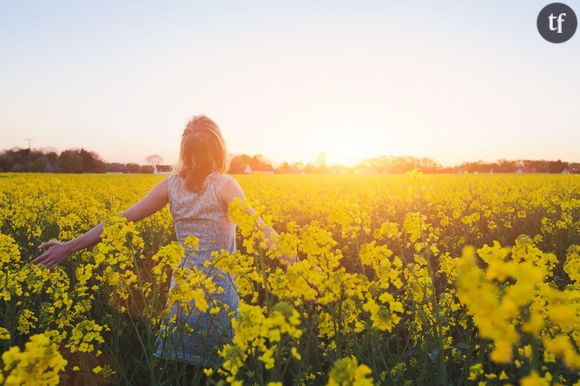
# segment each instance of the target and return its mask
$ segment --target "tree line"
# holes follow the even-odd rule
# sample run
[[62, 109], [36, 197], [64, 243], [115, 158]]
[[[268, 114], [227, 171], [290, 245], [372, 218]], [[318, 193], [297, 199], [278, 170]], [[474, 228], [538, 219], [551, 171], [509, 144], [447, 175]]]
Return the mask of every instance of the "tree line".
[[108, 172], [129, 173], [152, 173], [154, 168], [150, 165], [141, 165], [134, 163], [106, 163], [97, 153], [83, 149], [71, 149], [63, 151], [60, 154], [54, 151], [45, 151], [33, 149], [24, 149], [15, 148], [0, 152], [0, 172], [48, 172], [71, 173], [104, 173]]
[[[323, 157], [312, 163], [298, 163], [283, 162], [275, 166], [272, 162], [260, 155], [239, 154], [231, 156], [228, 173], [235, 174], [258, 172], [265, 173], [324, 173], [347, 174], [403, 173], [416, 169], [426, 173], [568, 173], [575, 174], [580, 173], [580, 163], [544, 160], [499, 160], [495, 162], [467, 162], [454, 166], [444, 166], [430, 158], [406, 156], [382, 156], [365, 159], [354, 166], [328, 165]], [[160, 165], [162, 158], [156, 154], [147, 157], [145, 166], [135, 163], [107, 163], [96, 153], [83, 148], [66, 150], [61, 152], [14, 148], [0, 152], [0, 172], [49, 172], [74, 173], [153, 173], [155, 168], [161, 171], [170, 171], [169, 165]]]

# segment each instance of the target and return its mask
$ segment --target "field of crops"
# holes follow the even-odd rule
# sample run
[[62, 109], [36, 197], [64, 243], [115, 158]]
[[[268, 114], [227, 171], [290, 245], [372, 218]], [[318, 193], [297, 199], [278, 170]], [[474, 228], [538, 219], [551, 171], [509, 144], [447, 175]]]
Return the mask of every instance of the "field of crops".
[[[209, 266], [234, 277], [242, 300], [233, 324], [235, 336], [220, 350], [224, 365], [195, 374], [191, 381], [240, 385], [461, 385], [465, 384], [516, 385], [580, 384], [580, 177], [572, 175], [426, 175], [414, 172], [403, 175], [235, 175], [253, 206], [281, 235], [276, 249], [267, 249], [252, 217], [235, 207], [230, 216], [238, 225], [238, 254], [216, 253]], [[113, 215], [128, 208], [164, 177], [148, 175], [50, 175], [0, 174], [0, 384], [118, 384], [151, 385], [174, 384], [184, 369], [179, 365], [162, 365], [152, 354], [161, 318], [172, 304], [196, 304], [189, 312], [216, 313], [225, 307], [211, 295], [220, 291], [204, 271], [178, 267], [183, 249], [177, 244], [168, 207], [135, 224]], [[38, 255], [38, 244], [49, 239], [70, 240], [106, 218], [110, 218], [99, 245], [77, 253], [52, 271], [28, 262]], [[299, 261], [289, 267], [280, 255], [298, 256]], [[169, 275], [174, 274], [179, 285], [168, 294]]]

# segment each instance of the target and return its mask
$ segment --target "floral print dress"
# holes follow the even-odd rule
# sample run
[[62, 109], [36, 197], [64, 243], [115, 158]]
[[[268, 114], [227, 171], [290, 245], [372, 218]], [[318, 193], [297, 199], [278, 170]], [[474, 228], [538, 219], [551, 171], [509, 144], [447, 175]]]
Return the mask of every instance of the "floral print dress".
[[[213, 279], [217, 287], [224, 288], [222, 293], [211, 295], [212, 299], [224, 304], [237, 315], [239, 300], [234, 278], [215, 269], [204, 267], [204, 262], [213, 259], [212, 253], [224, 250], [231, 253], [236, 253], [236, 226], [228, 217], [227, 209], [219, 198], [220, 193], [226, 184], [232, 177], [222, 173], [214, 172], [205, 177], [200, 194], [188, 191], [181, 177], [177, 175], [168, 176], [167, 186], [170, 208], [178, 241], [186, 252], [179, 267], [197, 268]], [[155, 344], [155, 351], [153, 355], [159, 358], [173, 359], [195, 365], [215, 368], [221, 366], [222, 360], [218, 354], [218, 349], [231, 340], [233, 334], [230, 319], [224, 306], [219, 313], [203, 312], [196, 308], [193, 300], [188, 308], [174, 304], [170, 312], [161, 322], [161, 328]], [[184, 242], [190, 236], [198, 237], [199, 245], [197, 251], [191, 252]], [[172, 275], [169, 291], [176, 286], [176, 281]]]

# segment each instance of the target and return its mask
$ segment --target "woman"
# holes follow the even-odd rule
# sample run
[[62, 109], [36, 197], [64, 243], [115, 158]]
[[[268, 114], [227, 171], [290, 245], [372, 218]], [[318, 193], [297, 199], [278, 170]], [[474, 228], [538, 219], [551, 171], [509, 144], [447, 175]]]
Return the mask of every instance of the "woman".
[[[187, 236], [196, 236], [199, 241], [199, 248], [192, 255], [183, 257], [182, 265], [204, 270], [203, 262], [211, 258], [211, 252], [224, 249], [231, 253], [236, 251], [236, 226], [228, 217], [229, 206], [235, 198], [245, 199], [245, 194], [235, 179], [225, 174], [227, 166], [227, 151], [218, 125], [206, 116], [199, 115], [192, 118], [187, 124], [182, 135], [178, 172], [161, 181], [141, 200], [121, 214], [130, 221], [137, 221], [153, 214], [169, 203], [178, 241], [187, 250], [184, 243]], [[216, 350], [231, 337], [230, 321], [225, 312], [221, 315], [198, 314], [186, 316], [187, 323], [194, 328], [193, 332], [185, 336], [169, 336], [164, 339], [157, 338], [154, 356], [187, 363], [189, 372], [198, 372], [195, 366], [216, 367], [221, 363]], [[82, 235], [67, 242], [51, 241], [43, 243], [38, 247], [49, 249], [32, 261], [36, 264], [42, 264], [51, 269], [63, 261], [74, 252], [99, 243], [104, 221]], [[218, 300], [227, 304], [230, 310], [236, 311], [239, 299], [233, 281], [223, 275], [217, 275], [212, 278], [223, 290]], [[262, 220], [258, 218], [259, 226], [263, 229], [267, 244], [272, 245], [277, 235], [271, 227], [266, 227]], [[161, 323], [168, 325], [168, 320], [179, 310], [174, 306], [170, 315]], [[170, 290], [175, 284], [172, 276]]]

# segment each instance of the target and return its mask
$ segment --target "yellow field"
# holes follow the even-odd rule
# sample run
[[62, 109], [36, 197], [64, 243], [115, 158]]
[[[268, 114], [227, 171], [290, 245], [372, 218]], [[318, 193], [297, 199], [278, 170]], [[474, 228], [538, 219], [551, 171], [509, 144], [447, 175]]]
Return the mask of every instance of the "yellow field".
[[[244, 385], [327, 384], [331, 385], [516, 384], [528, 385], [577, 384], [580, 362], [580, 177], [572, 175], [428, 175], [410, 173], [403, 175], [349, 176], [327, 175], [236, 175], [251, 203], [281, 234], [277, 250], [267, 250], [255, 228], [253, 219], [235, 207], [231, 214], [238, 226], [238, 255], [216, 254], [212, 267], [235, 276], [242, 302], [234, 322], [235, 338], [220, 350], [225, 362], [208, 381]], [[34, 175], [0, 174], [0, 342], [2, 354], [0, 384], [170, 384], [182, 369], [162, 367], [151, 354], [160, 323], [170, 304], [196, 302], [192, 312], [217, 313], [223, 306], [210, 295], [219, 290], [202, 271], [179, 268], [182, 249], [176, 242], [168, 208], [134, 225], [114, 216], [136, 202], [163, 176], [135, 175]], [[27, 263], [38, 255], [37, 245], [49, 239], [70, 240], [106, 218], [111, 218], [100, 243], [91, 250], [79, 252], [53, 271]], [[166, 294], [171, 271], [180, 279], [176, 290]], [[287, 268], [280, 255], [298, 256], [299, 262]]]

